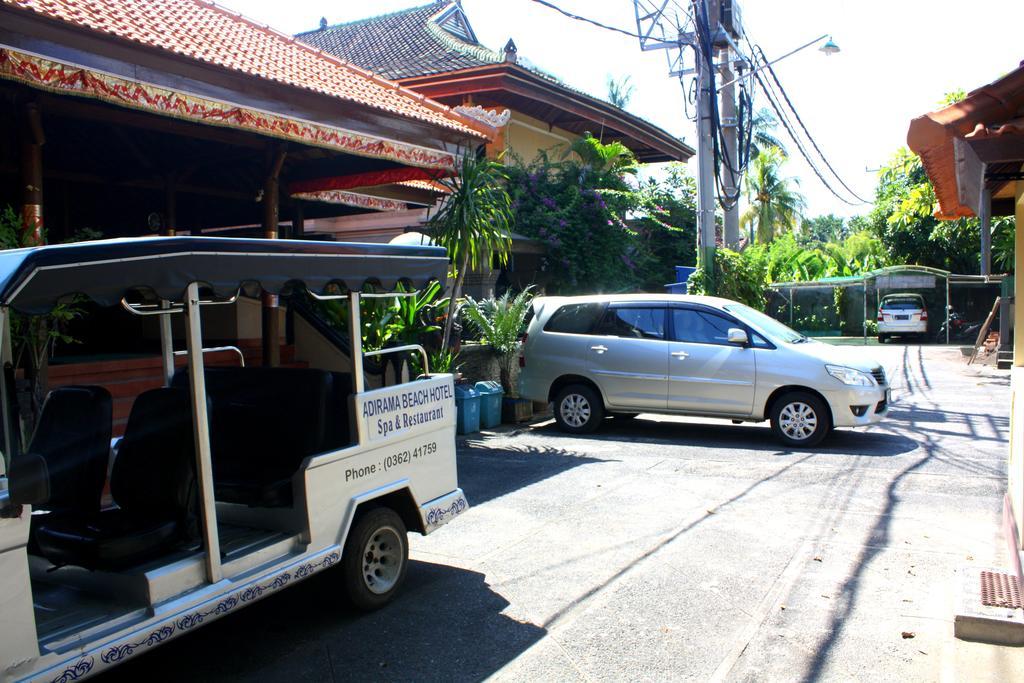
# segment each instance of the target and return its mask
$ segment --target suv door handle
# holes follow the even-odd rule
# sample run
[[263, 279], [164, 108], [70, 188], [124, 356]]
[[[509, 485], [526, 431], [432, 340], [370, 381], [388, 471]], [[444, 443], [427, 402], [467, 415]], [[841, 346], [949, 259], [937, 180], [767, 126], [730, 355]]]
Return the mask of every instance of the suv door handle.
[[601, 345], [594, 345], [596, 346], [591, 346], [590, 348], [595, 351], [599, 354], [602, 354], [608, 350], [607, 346]]
[[690, 355], [687, 352], [683, 351], [676, 351], [671, 353], [672, 356], [681, 359], [681, 360], [686, 358]]

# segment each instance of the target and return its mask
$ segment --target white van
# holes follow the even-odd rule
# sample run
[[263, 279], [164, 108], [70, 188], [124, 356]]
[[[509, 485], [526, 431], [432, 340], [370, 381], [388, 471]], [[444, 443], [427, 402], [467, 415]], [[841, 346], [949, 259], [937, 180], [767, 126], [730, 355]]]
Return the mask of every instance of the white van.
[[557, 425], [569, 433], [588, 433], [598, 428], [605, 415], [631, 417], [642, 412], [726, 418], [736, 421], [770, 421], [776, 435], [785, 445], [810, 447], [819, 444], [833, 428], [863, 426], [879, 421], [889, 411], [890, 391], [883, 367], [860, 350], [831, 346], [807, 338], [766, 315], [738, 302], [712, 297], [676, 295], [632, 294], [607, 296], [537, 298], [521, 354], [520, 395], [533, 401], [552, 402]]
[[[444, 249], [302, 241], [176, 237], [105, 241], [7, 251], [0, 255], [0, 320], [2, 363], [11, 363], [11, 312], [45, 313], [70, 292], [159, 321], [165, 384], [135, 397], [122, 437], [111, 440], [111, 394], [101, 386], [67, 386], [49, 393], [33, 436], [22, 446], [9, 381], [0, 383], [3, 458], [0, 464], [0, 680], [71, 681], [100, 672], [320, 572], [330, 570], [339, 590], [361, 609], [386, 605], [403, 582], [408, 562], [407, 530], [427, 535], [469, 507], [456, 479], [454, 382], [450, 374], [425, 374], [413, 381], [366, 390], [359, 313], [360, 291], [369, 279], [389, 290], [401, 281], [406, 291], [447, 275]], [[316, 298], [344, 298], [348, 303], [351, 356], [350, 372], [302, 367], [205, 367], [200, 309], [258, 295], [261, 291], [277, 295], [299, 289]], [[187, 366], [176, 371], [172, 317], [184, 318]], [[423, 354], [423, 348], [411, 345], [386, 352]]]

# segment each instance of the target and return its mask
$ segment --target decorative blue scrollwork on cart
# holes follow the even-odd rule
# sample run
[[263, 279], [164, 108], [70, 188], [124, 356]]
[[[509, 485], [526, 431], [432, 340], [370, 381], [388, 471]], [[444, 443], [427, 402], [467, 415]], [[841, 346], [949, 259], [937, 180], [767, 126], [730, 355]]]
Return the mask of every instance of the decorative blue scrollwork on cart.
[[[295, 569], [293, 573], [286, 571], [279, 574], [266, 584], [250, 586], [238, 592], [223, 598], [212, 608], [205, 610], [197, 610], [180, 616], [172, 623], [165, 624], [156, 629], [140, 640], [105, 647], [102, 651], [94, 650], [104, 664], [112, 665], [134, 655], [138, 650], [155, 646], [170, 638], [179, 632], [183, 632], [203, 623], [206, 618], [212, 615], [220, 616], [233, 610], [241, 604], [262, 597], [266, 594], [284, 587], [294, 579], [304, 578], [322, 569], [332, 566], [340, 561], [342, 554], [338, 551], [334, 551], [322, 557], [319, 561], [306, 563]], [[96, 665], [93, 655], [88, 655], [67, 668], [53, 679], [53, 683], [69, 683], [90, 674]]]
[[93, 667], [94, 663], [94, 658], [90, 656], [82, 659], [70, 667], [66, 669], [59, 675], [53, 679], [53, 683], [68, 683], [79, 679], [89, 674]]
[[174, 633], [175, 627], [171, 625], [165, 625], [152, 632], [145, 638], [137, 642], [131, 643], [125, 643], [109, 648], [101, 654], [101, 659], [104, 663], [109, 664], [118, 662], [132, 655], [137, 648], [144, 646], [151, 647], [161, 642], [170, 638]]
[[468, 504], [464, 497], [458, 497], [448, 508], [434, 507], [429, 510], [426, 516], [427, 525], [430, 527], [435, 527], [443, 524], [451, 518], [461, 513], [467, 508]]

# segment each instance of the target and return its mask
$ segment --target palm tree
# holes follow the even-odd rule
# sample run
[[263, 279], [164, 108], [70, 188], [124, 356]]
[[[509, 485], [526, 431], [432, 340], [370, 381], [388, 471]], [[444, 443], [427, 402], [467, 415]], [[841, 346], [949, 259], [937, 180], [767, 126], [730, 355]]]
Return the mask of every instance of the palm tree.
[[795, 188], [798, 183], [796, 179], [783, 176], [781, 173], [785, 158], [777, 148], [769, 147], [761, 151], [757, 158], [751, 161], [744, 178], [744, 184], [749, 206], [741, 217], [741, 225], [750, 228], [752, 233], [756, 233], [756, 241], [762, 243], [772, 242], [778, 229], [793, 229], [797, 226], [801, 214], [805, 208], [805, 199]]
[[506, 190], [507, 175], [502, 164], [468, 151], [462, 157], [459, 172], [454, 176], [440, 180], [450, 194], [427, 226], [436, 244], [446, 248], [455, 269], [455, 279], [442, 339], [442, 349], [448, 348], [453, 327], [457, 303], [468, 268], [475, 268], [495, 257], [502, 266], [507, 262], [511, 247], [510, 227], [513, 217], [512, 202]]
[[610, 74], [607, 78], [607, 99], [612, 105], [624, 110], [628, 105], [636, 88], [631, 84], [631, 77], [627, 75], [619, 79], [615, 79]]
[[770, 110], [766, 108], [762, 108], [754, 113], [751, 123], [752, 129], [752, 137], [750, 155], [751, 159], [755, 158], [764, 150], [770, 147], [777, 148], [783, 157], [788, 157], [788, 153], [783, 142], [776, 136], [774, 132], [778, 126], [778, 121]]
[[604, 144], [588, 132], [565, 147], [562, 155], [562, 159], [574, 161], [573, 154], [578, 160], [580, 175], [593, 174], [600, 177], [608, 174], [620, 177], [626, 174], [636, 174], [638, 170], [638, 165], [633, 152], [620, 142], [616, 141]]

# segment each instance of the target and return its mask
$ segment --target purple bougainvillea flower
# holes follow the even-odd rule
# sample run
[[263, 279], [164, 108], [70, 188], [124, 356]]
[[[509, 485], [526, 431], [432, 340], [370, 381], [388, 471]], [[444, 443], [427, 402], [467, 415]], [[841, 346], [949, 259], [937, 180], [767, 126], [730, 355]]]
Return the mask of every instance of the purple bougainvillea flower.
[[542, 204], [546, 207], [550, 209], [555, 209], [557, 206], [556, 202], [550, 198], [546, 197], [542, 199]]
[[560, 219], [558, 223], [560, 227], [564, 228], [568, 225], [567, 221], [563, 219]]
[[607, 223], [609, 226], [613, 225], [613, 221], [609, 219], [608, 221], [607, 219]]

